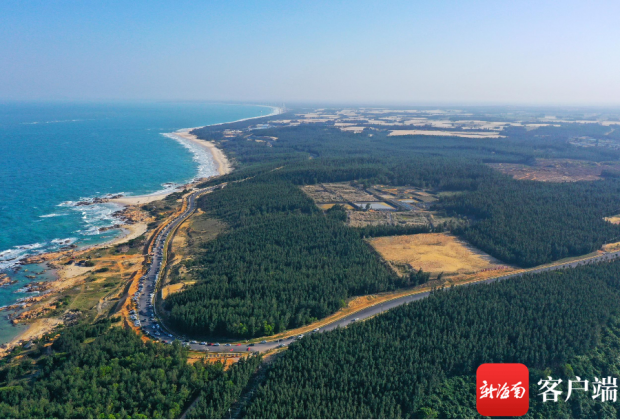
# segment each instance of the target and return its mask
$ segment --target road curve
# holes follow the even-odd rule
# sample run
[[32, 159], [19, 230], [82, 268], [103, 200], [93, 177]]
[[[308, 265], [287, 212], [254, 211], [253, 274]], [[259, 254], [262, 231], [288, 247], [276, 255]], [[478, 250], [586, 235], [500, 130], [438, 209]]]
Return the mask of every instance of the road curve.
[[201, 189], [194, 192], [187, 196], [187, 206], [185, 210], [177, 216], [160, 231], [154, 239], [151, 256], [151, 260], [146, 273], [140, 278], [138, 291], [131, 298], [138, 308], [130, 313], [135, 326], [140, 327], [144, 333], [154, 338], [159, 339], [165, 342], [171, 342], [179, 337], [164, 328], [158, 321], [154, 305], [157, 293], [157, 287], [161, 274], [164, 261], [164, 248], [170, 235], [195, 211], [197, 206], [196, 201], [198, 196], [207, 192], [213, 191], [216, 187], [208, 187], [210, 188]]
[[[152, 261], [147, 272], [140, 280], [139, 290], [132, 298], [138, 308], [137, 312], [131, 312], [135, 325], [141, 327], [144, 333], [166, 343], [171, 343], [175, 340], [179, 340], [193, 350], [223, 353], [228, 352], [263, 352], [288, 345], [304, 335], [292, 336], [282, 339], [253, 344], [237, 343], [227, 343], [223, 345], [216, 343], [199, 343], [195, 341], [188, 342], [184, 336], [176, 334], [159, 323], [156, 315], [154, 303], [157, 293], [157, 284], [161, 272], [164, 255], [164, 248], [170, 234], [196, 210], [196, 200], [199, 195], [211, 191], [218, 187], [209, 187], [192, 193], [187, 198], [188, 204], [186, 210], [178, 216], [161, 231], [155, 239], [153, 250]], [[320, 327], [310, 333], [330, 331], [372, 317], [390, 309], [428, 297], [431, 292], [423, 292], [397, 298], [366, 308]], [[620, 257], [620, 250], [574, 261], [529, 270], [465, 284], [462, 286], [468, 286], [499, 281], [530, 274], [567, 268], [574, 268], [580, 265], [611, 261]]]

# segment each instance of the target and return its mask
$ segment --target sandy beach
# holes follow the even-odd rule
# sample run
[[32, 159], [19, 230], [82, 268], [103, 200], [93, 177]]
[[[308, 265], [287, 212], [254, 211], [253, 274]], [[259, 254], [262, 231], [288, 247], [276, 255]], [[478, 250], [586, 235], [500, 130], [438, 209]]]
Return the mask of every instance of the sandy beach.
[[106, 243], [105, 242], [105, 246], [114, 246], [122, 244], [139, 237], [147, 232], [147, 223], [141, 222], [136, 224], [126, 225], [122, 225], [121, 228], [123, 230], [123, 234], [112, 240]]
[[[120, 225], [123, 233], [117, 237], [107, 242], [69, 251], [44, 254], [34, 257], [34, 260], [47, 261], [57, 260], [70, 254], [79, 255], [89, 251], [119, 245], [136, 238], [148, 232], [147, 223], [143, 221], [136, 221], [136, 223]], [[211, 155], [216, 166], [217, 174], [212, 176], [221, 176], [232, 172], [233, 168], [223, 151], [218, 148], [213, 142], [200, 139], [189, 132], [199, 127], [180, 129], [170, 134], [200, 147], [208, 151]], [[17, 336], [0, 348], [0, 357], [21, 342], [26, 342], [38, 338], [52, 330], [63, 322], [58, 318], [46, 318], [42, 317], [23, 324], [29, 326]], [[164, 199], [174, 192], [193, 186], [199, 179], [188, 184], [180, 186], [176, 189], [170, 188], [166, 190], [144, 195], [120, 197], [106, 200], [120, 205], [131, 211], [140, 211], [139, 206]], [[57, 279], [48, 291], [58, 293], [70, 287], [74, 287], [79, 281], [83, 281], [82, 277], [94, 269], [70, 265], [57, 270]], [[276, 115], [282, 113], [282, 109], [274, 107], [274, 111], [271, 115]]]
[[110, 199], [109, 202], [111, 202], [127, 206], [147, 204], [151, 202], [161, 200], [165, 198], [174, 191], [169, 192], [135, 196], [130, 196], [118, 198]]
[[191, 142], [207, 149], [210, 151], [217, 166], [217, 169], [220, 176], [230, 173], [233, 170], [227, 158], [223, 152], [218, 148], [217, 148], [213, 142], [200, 139], [196, 136], [189, 132], [194, 129], [192, 127], [187, 129], [183, 129], [173, 133], [173, 134], [183, 138]]
[[[182, 139], [182, 141], [187, 141], [208, 151], [211, 155], [216, 165], [218, 176], [229, 174], [232, 170], [232, 166], [223, 151], [217, 147], [213, 142], [200, 139], [196, 136], [190, 133], [194, 128], [187, 128], [168, 134], [169, 137], [175, 136]], [[181, 187], [175, 190], [171, 189], [164, 192], [158, 192], [149, 194], [134, 196], [128, 196], [111, 199], [108, 201], [122, 205], [130, 206], [147, 204], [154, 201], [162, 200], [177, 190], [181, 189]]]
[[[203, 128], [204, 126], [181, 129], [168, 135], [179, 137], [209, 151], [217, 167], [218, 175], [221, 176], [232, 172], [233, 168], [223, 151], [217, 147], [213, 142], [200, 139], [190, 132], [196, 129]], [[129, 206], [147, 204], [151, 202], [161, 200], [175, 191], [170, 190], [165, 192], [158, 192], [150, 194], [135, 196], [128, 196], [108, 200], [111, 202]], [[267, 115], [248, 118], [235, 121], [216, 124], [213, 125], [223, 125], [232, 123], [277, 115], [281, 114], [285, 111], [279, 107], [271, 107], [274, 111]]]

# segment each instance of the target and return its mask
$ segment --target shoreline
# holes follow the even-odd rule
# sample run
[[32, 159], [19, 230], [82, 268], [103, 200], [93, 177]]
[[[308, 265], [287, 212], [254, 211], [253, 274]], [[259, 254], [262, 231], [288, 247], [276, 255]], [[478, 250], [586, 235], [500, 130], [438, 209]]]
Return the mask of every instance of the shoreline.
[[[251, 117], [228, 122], [218, 123], [214, 124], [180, 129], [171, 133], [163, 133], [164, 135], [179, 137], [209, 151], [217, 168], [218, 174], [209, 177], [221, 176], [232, 172], [233, 168], [223, 151], [216, 146], [214, 142], [200, 139], [195, 135], [191, 134], [191, 130], [222, 125], [279, 115], [283, 113], [285, 109], [274, 106], [265, 106], [273, 109], [270, 114], [263, 116]], [[169, 195], [197, 182], [204, 178], [196, 178], [175, 188], [155, 192], [147, 194], [132, 196], [125, 196], [118, 198], [110, 199], [109, 202], [127, 206], [132, 205], [147, 204], [151, 202], [161, 200], [165, 198]]]
[[[162, 200], [173, 193], [187, 188], [191, 188], [196, 184], [210, 178], [222, 176], [232, 172], [233, 168], [230, 162], [222, 150], [217, 147], [214, 142], [200, 139], [195, 135], [191, 134], [192, 130], [205, 127], [221, 125], [278, 115], [284, 112], [282, 108], [269, 106], [273, 111], [268, 115], [246, 118], [234, 121], [182, 129], [167, 134], [181, 138], [175, 140], [189, 142], [209, 152], [212, 159], [215, 164], [217, 173], [207, 178], [203, 177], [195, 178], [184, 184], [147, 194], [106, 199], [106, 201], [122, 206], [122, 210], [126, 210], [156, 201]], [[116, 237], [101, 243], [88, 245], [69, 250], [43, 253], [24, 257], [23, 262], [36, 259], [43, 261], [48, 261], [70, 253], [77, 255], [97, 249], [101, 249], [120, 245], [138, 237], [148, 232], [147, 223], [143, 222], [131, 223], [124, 223], [116, 228], [121, 231]], [[57, 318], [49, 318], [41, 317], [27, 323], [21, 323], [24, 329], [6, 343], [0, 343], [0, 358], [21, 343], [32, 341], [51, 331], [63, 322]], [[80, 275], [65, 267], [56, 271], [54, 280], [49, 281], [63, 283]], [[51, 292], [58, 294], [61, 290]], [[19, 265], [29, 264], [26, 262]]]
[[211, 154], [214, 162], [215, 162], [218, 175], [213, 176], [221, 176], [232, 172], [232, 166], [223, 151], [220, 149], [211, 141], [199, 139], [196, 135], [191, 134], [191, 131], [195, 128], [187, 128], [169, 134], [180, 137], [208, 150]]

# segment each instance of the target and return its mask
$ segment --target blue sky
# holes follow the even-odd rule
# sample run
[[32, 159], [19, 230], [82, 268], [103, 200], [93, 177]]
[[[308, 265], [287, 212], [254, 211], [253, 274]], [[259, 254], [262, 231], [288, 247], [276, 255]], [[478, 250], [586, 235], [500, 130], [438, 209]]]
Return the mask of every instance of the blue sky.
[[23, 1], [3, 0], [0, 5], [0, 100], [211, 100], [218, 101], [443, 104], [531, 104], [620, 105], [620, 2], [468, 1], [457, 2], [445, 1], [228, 1]]

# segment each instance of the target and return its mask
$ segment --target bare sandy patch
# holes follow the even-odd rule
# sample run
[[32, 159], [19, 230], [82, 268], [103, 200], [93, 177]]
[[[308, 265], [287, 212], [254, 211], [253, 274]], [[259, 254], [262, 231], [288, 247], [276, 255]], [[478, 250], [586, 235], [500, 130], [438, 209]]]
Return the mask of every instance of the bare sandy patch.
[[147, 223], [142, 222], [130, 225], [123, 225], [122, 228], [125, 234], [107, 243], [108, 246], [114, 246], [119, 245], [125, 243], [142, 235], [147, 232]]
[[440, 233], [422, 234], [374, 238], [369, 242], [385, 260], [399, 264], [408, 264], [413, 270], [421, 269], [432, 274], [470, 274], [486, 270], [505, 268], [505, 264], [475, 248], [452, 235]]
[[[605, 244], [602, 246], [602, 250], [606, 252], [614, 252], [620, 250], [620, 242], [617, 242], [613, 243]], [[618, 223], [620, 223], [620, 218], [619, 216], [617, 224]]]
[[428, 130], [392, 130], [388, 136], [399, 136], [414, 135], [437, 136], [463, 137], [466, 138], [501, 138], [506, 136], [499, 135], [497, 132], [472, 132], [450, 131]]
[[616, 171], [620, 170], [620, 164], [608, 164], [596, 162], [565, 159], [538, 159], [535, 165], [531, 166], [520, 164], [499, 163], [488, 165], [501, 172], [512, 176], [513, 178], [523, 180], [532, 180], [544, 182], [562, 182], [591, 181], [600, 180], [603, 170], [611, 170]]
[[40, 338], [44, 335], [52, 331], [54, 328], [63, 323], [61, 319], [57, 318], [41, 318], [35, 320], [27, 326], [29, 327], [23, 331], [16, 337], [8, 343], [6, 343], [0, 351], [0, 357], [4, 356], [8, 351], [20, 343], [25, 343]]
[[339, 205], [348, 210], [353, 210], [353, 207], [350, 205], [346, 203], [330, 203], [328, 204], [320, 204], [319, 207], [324, 210], [327, 210], [335, 206], [335, 205]]
[[616, 216], [606, 217], [603, 219], [613, 224], [620, 224], [620, 215], [614, 215]]
[[85, 274], [95, 269], [95, 267], [84, 267], [71, 264], [63, 267], [58, 272], [58, 276], [62, 279], [71, 279]]
[[108, 201], [123, 205], [130, 206], [146, 204], [156, 201], [162, 200], [166, 198], [173, 191], [165, 193], [150, 194], [148, 195], [130, 196], [124, 197], [111, 199]]
[[164, 300], [169, 296], [175, 293], [177, 293], [185, 289], [186, 286], [188, 286], [192, 285], [196, 283], [196, 281], [189, 281], [185, 282], [168, 285], [162, 288], [162, 297]]
[[340, 127], [341, 131], [351, 132], [356, 133], [362, 133], [365, 128], [366, 127], [354, 126], [346, 126], [344, 127]]

